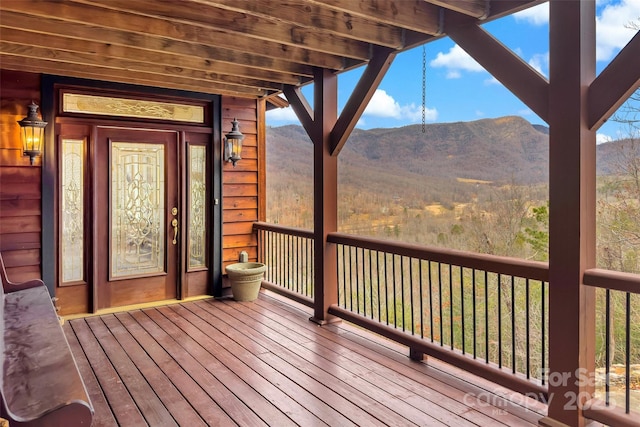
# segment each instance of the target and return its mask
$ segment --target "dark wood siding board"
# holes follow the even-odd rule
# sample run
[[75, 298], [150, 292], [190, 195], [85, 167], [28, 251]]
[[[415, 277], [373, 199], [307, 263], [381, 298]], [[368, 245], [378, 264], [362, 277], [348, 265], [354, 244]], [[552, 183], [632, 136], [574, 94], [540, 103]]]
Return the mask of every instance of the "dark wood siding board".
[[[229, 417], [216, 403], [214, 399], [219, 384], [211, 380], [210, 375], [198, 375], [194, 376], [189, 374], [198, 368], [198, 374], [203, 373], [195, 359], [187, 357], [181, 347], [170, 339], [162, 339], [163, 335], [157, 332], [153, 335], [130, 313], [115, 314], [118, 319], [132, 336], [144, 349], [147, 354], [171, 381], [203, 419], [207, 421], [214, 421], [221, 426], [227, 426], [234, 425]], [[160, 341], [155, 337], [161, 337]]]
[[[232, 166], [227, 166], [227, 170], [224, 171], [223, 176], [223, 184], [258, 184], [258, 176], [256, 171], [237, 171], [233, 170]], [[229, 196], [233, 196], [233, 194], [229, 194]], [[231, 167], [231, 169], [228, 168]]]
[[226, 248], [230, 248], [245, 247], [257, 245], [257, 238], [255, 234], [251, 234], [249, 235], [238, 235], [224, 236], [223, 239], [224, 245]]
[[36, 232], [30, 233], [10, 233], [0, 234], [0, 252], [33, 249], [39, 249], [41, 245], [40, 238], [40, 233]]
[[254, 221], [247, 221], [245, 222], [241, 222], [231, 223], [225, 224], [223, 231], [223, 235], [251, 234], [253, 231], [253, 227]]
[[258, 196], [258, 186], [255, 184], [235, 184], [225, 183], [223, 186], [223, 190], [228, 197], [239, 196]]
[[0, 234], [21, 233], [25, 233], [40, 232], [42, 227], [40, 215], [36, 216], [10, 216], [2, 217], [2, 221], [0, 225]]
[[[3, 218], [15, 216], [39, 216], [41, 213], [41, 203], [39, 199], [27, 199], [15, 198], [17, 199], [4, 200], [0, 200], [0, 217]], [[3, 181], [2, 185], [4, 185]]]
[[[30, 266], [16, 267], [6, 267], [8, 278], [13, 282], [23, 282], [31, 279], [40, 277], [40, 265], [28, 265]], [[5, 254], [9, 254], [12, 252], [3, 252], [3, 258]]]
[[36, 181], [26, 181], [19, 183], [12, 183], [0, 185], [0, 200], [27, 199], [31, 199], [40, 200], [41, 198], [40, 178]]
[[257, 221], [257, 209], [235, 209], [233, 210], [223, 210], [223, 219], [225, 223], [230, 222]]
[[236, 374], [220, 363], [216, 357], [186, 335], [184, 331], [170, 321], [156, 309], [150, 309], [143, 312], [135, 312], [131, 315], [173, 356], [179, 357], [178, 362], [194, 378], [205, 380], [205, 385], [215, 397], [217, 405], [232, 419], [240, 421], [239, 425], [264, 425], [260, 418], [244, 403], [226, 387], [224, 382], [220, 378], [226, 375], [231, 376], [231, 382], [238, 383]]
[[223, 202], [223, 208], [231, 210], [236, 209], [242, 209], [257, 208], [258, 204], [258, 196], [250, 196], [248, 197], [227, 197]]
[[[63, 326], [67, 340], [74, 355], [74, 358], [80, 372], [95, 411], [94, 417], [91, 427], [115, 427], [118, 425], [101, 387], [92, 369], [85, 353], [82, 348], [74, 331], [69, 322], [66, 322]], [[79, 320], [73, 324], [83, 321]]]

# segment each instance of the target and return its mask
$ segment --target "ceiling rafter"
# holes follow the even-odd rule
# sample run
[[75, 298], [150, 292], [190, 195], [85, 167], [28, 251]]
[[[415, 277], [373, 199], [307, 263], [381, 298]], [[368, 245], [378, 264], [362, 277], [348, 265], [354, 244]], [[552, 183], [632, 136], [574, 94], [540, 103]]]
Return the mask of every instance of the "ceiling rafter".
[[448, 10], [456, 12], [481, 20], [485, 19], [489, 16], [490, 10], [490, 0], [423, 0], [433, 5], [440, 6]]
[[[175, 8], [175, 1], [159, 0], [71, 0], [78, 3], [129, 13], [136, 15], [135, 19], [142, 17], [165, 20], [170, 19], [176, 30], [191, 34], [199, 31], [189, 27], [197, 27], [215, 32], [216, 37], [221, 37], [221, 43], [229, 42], [239, 34], [254, 39], [256, 43], [278, 43], [295, 49], [299, 48], [326, 54], [329, 53], [361, 60], [366, 60], [369, 56], [369, 43], [350, 41], [329, 33], [319, 33], [294, 23], [264, 18], [260, 16], [228, 9], [222, 9], [207, 4], [183, 1], [180, 8]], [[242, 45], [235, 47], [242, 49]]]
[[67, 22], [83, 23], [88, 25], [142, 34], [147, 34], [177, 40], [211, 46], [230, 48], [249, 53], [263, 52], [267, 54], [272, 53], [278, 57], [290, 61], [335, 70], [343, 69], [344, 60], [341, 56], [314, 52], [304, 48], [285, 45], [277, 42], [273, 42], [234, 35], [220, 29], [208, 28], [198, 25], [189, 25], [165, 19], [148, 17], [127, 12], [107, 9], [85, 4], [66, 1], [62, 3], [49, 1], [35, 2], [31, 0], [2, 0], [3, 9], [26, 13], [44, 18], [55, 17]]
[[102, 43], [111, 46], [124, 46], [157, 53], [170, 53], [178, 55], [231, 64], [239, 64], [253, 69], [286, 73], [312, 78], [313, 71], [311, 66], [256, 54], [250, 54], [232, 50], [149, 35], [118, 30], [75, 22], [64, 21], [54, 18], [45, 18], [38, 16], [31, 16], [17, 12], [3, 10], [0, 14], [0, 27], [5, 28], [21, 29], [32, 32], [39, 38], [47, 38], [51, 36], [58, 36], [73, 40]]
[[[210, 78], [214, 75], [232, 76], [269, 81], [279, 84], [296, 84], [300, 82], [300, 77], [294, 74], [277, 72], [247, 67], [237, 64], [214, 61], [194, 56], [143, 50], [135, 47], [116, 45], [85, 40], [73, 39], [51, 34], [46, 37], [42, 37], [33, 32], [3, 27], [2, 32], [2, 41], [16, 44], [27, 45], [53, 50], [58, 50], [95, 55], [106, 58], [110, 58], [116, 61], [124, 61], [134, 58], [142, 64], [149, 64], [153, 65], [162, 64], [170, 69], [188, 69], [211, 73]], [[279, 88], [280, 86], [267, 85], [271, 88]]]
[[256, 16], [267, 17], [279, 21], [296, 24], [316, 31], [320, 31], [359, 41], [392, 48], [403, 48], [403, 34], [402, 29], [380, 22], [373, 21], [365, 18], [327, 7], [321, 4], [314, 4], [304, 0], [289, 0], [283, 4], [272, 2], [225, 0], [188, 0], [197, 3], [202, 3], [225, 9], [236, 11], [242, 11]]

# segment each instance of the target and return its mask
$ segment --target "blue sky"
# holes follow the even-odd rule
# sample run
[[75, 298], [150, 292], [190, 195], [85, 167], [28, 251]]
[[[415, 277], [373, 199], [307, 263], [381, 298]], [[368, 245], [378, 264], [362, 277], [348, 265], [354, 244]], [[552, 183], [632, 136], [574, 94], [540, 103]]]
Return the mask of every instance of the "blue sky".
[[[518, 115], [535, 124], [546, 124], [542, 120], [497, 81], [448, 37], [425, 45], [427, 58], [426, 91], [426, 123], [466, 121], [512, 115]], [[383, 127], [388, 128], [421, 123], [422, 83], [422, 46], [397, 55], [357, 126], [364, 129]], [[549, 49], [548, 42], [548, 2], [508, 17], [485, 24], [484, 28], [542, 74], [548, 76]], [[601, 71], [629, 41], [637, 31], [627, 27], [630, 22], [640, 23], [640, 0], [597, 0], [597, 73]], [[340, 75], [338, 79], [338, 96], [339, 110], [344, 106], [363, 70], [360, 68]], [[267, 116], [267, 126], [279, 126], [299, 122], [291, 108], [268, 111]], [[610, 121], [598, 130], [598, 142], [625, 136], [627, 131], [618, 124]], [[312, 84], [302, 89], [305, 96], [312, 104]]]

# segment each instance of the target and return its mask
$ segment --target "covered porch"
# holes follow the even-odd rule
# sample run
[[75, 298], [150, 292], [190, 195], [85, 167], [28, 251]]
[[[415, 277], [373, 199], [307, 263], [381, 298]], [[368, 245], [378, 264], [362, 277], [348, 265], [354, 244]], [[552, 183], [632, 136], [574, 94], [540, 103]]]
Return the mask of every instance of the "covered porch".
[[[287, 2], [207, 0], [171, 1], [90, 0], [46, 1], [4, 0], [0, 3], [2, 98], [0, 244], [11, 280], [44, 279], [62, 314], [95, 312], [132, 302], [211, 295], [223, 297], [226, 265], [237, 261], [240, 251], [271, 266], [264, 286], [294, 300], [300, 307], [265, 294], [254, 304], [231, 303], [223, 298], [70, 320], [64, 327], [96, 411], [94, 425], [157, 425], [211, 422], [235, 424], [440, 424], [583, 426], [594, 420], [611, 425], [640, 425], [630, 398], [630, 350], [626, 346], [626, 388], [622, 405], [609, 399], [609, 363], [603, 401], [596, 396], [596, 292], [618, 293], [626, 300], [625, 339], [631, 343], [630, 313], [640, 288], [639, 275], [601, 269], [596, 263], [596, 131], [640, 85], [640, 33], [636, 34], [618, 56], [597, 76], [595, 53], [596, 0], [549, 0], [549, 78], [544, 77], [484, 29], [482, 24], [545, 2], [539, 0], [291, 1]], [[397, 54], [447, 35], [549, 125], [549, 264], [367, 239], [338, 232], [338, 156]], [[165, 231], [157, 246], [173, 252], [159, 257], [149, 277], [164, 278], [157, 288], [144, 290], [146, 275], [113, 276], [110, 217], [103, 208], [109, 198], [107, 145], [121, 137], [100, 129], [140, 129], [146, 139], [157, 131], [157, 119], [110, 113], [66, 111], [58, 97], [70, 89], [141, 101], [177, 101], [201, 108], [203, 119], [188, 125], [172, 117], [158, 120], [174, 138], [155, 145], [170, 147], [174, 157], [165, 156], [176, 202], [159, 208]], [[294, 230], [266, 223], [265, 110], [290, 104], [314, 145], [314, 230]], [[78, 163], [88, 171], [79, 215], [78, 250], [60, 251], [65, 231], [62, 209], [65, 131], [70, 144], [78, 142]], [[24, 158], [17, 124], [30, 100], [38, 102], [49, 123], [41, 156]], [[223, 137], [236, 117], [246, 135], [244, 156], [237, 166], [224, 160]], [[342, 110], [338, 111], [338, 74], [360, 67], [365, 70]], [[536, 291], [542, 306], [523, 308], [524, 319], [505, 309]], [[65, 261], [85, 254], [70, 281], [61, 274]], [[203, 189], [202, 204], [188, 205], [197, 177]], [[199, 168], [188, 149], [203, 146], [199, 177], [186, 173]], [[538, 324], [540, 335], [517, 335], [520, 326]], [[472, 318], [472, 324], [453, 310], [454, 298]], [[307, 102], [300, 88], [313, 83], [313, 102]], [[199, 249], [202, 260], [191, 266], [193, 248]], [[472, 304], [481, 300], [495, 309], [484, 311]], [[549, 403], [548, 407], [523, 397], [532, 395]], [[132, 277], [138, 281], [126, 289], [121, 283]], [[200, 210], [199, 224], [187, 215]], [[398, 343], [370, 335], [365, 328]]]

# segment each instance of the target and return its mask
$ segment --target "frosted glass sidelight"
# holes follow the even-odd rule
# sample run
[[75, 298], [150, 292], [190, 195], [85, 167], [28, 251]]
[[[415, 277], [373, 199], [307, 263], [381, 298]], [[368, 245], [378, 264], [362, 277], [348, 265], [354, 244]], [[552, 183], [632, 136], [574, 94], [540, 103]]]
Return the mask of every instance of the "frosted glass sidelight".
[[60, 253], [62, 266], [62, 283], [84, 281], [84, 192], [84, 140], [63, 139], [61, 145], [61, 249]]
[[206, 207], [205, 203], [206, 197], [206, 146], [191, 145], [189, 149], [189, 156], [190, 160], [189, 169], [189, 181], [190, 185], [189, 192], [189, 268], [206, 267]]

